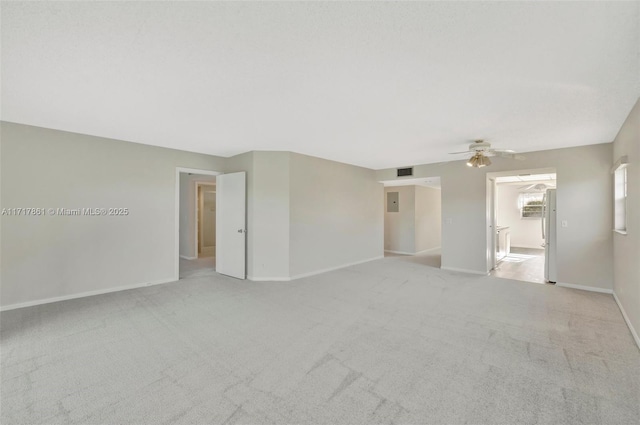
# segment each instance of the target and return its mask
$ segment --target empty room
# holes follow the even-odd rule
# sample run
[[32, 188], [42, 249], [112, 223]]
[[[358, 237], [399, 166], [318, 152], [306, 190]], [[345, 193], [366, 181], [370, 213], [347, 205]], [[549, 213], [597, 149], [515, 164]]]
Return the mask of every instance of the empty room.
[[581, 424], [626, 425], [640, 422], [640, 2], [444, 2], [0, 1], [0, 423], [9, 425], [138, 424]]

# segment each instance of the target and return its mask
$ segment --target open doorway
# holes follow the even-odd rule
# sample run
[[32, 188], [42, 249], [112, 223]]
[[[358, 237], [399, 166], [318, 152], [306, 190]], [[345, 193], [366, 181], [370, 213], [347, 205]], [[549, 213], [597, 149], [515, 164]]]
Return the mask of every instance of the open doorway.
[[216, 188], [215, 184], [203, 183], [197, 183], [197, 227], [196, 236], [198, 248], [198, 258], [213, 258], [215, 264], [216, 222]]
[[[186, 277], [216, 273], [239, 279], [246, 279], [246, 172], [221, 173], [213, 171], [176, 167], [175, 187], [175, 280]], [[204, 241], [204, 235], [200, 238], [204, 243], [205, 256], [200, 257], [198, 238], [198, 188], [200, 184], [215, 187], [215, 198], [213, 228], [209, 225], [209, 230], [213, 231], [213, 248]], [[208, 228], [205, 223], [200, 229], [206, 233]], [[201, 198], [204, 205], [206, 194]], [[199, 210], [205, 213], [204, 209]]]
[[203, 174], [194, 170], [191, 172], [179, 172], [179, 179], [180, 191], [179, 196], [179, 279], [183, 278], [211, 274], [216, 271], [215, 233], [216, 219], [215, 214], [216, 210], [215, 197], [216, 174]]
[[[550, 244], [550, 236], [555, 237], [555, 215], [551, 230], [548, 217], [551, 211], [549, 199], [552, 195], [554, 200], [557, 183], [555, 170], [543, 172], [521, 172], [491, 176], [493, 197], [491, 204], [493, 208], [493, 223], [491, 228], [493, 232], [492, 252], [490, 256], [492, 263], [490, 275], [497, 277], [539, 283], [555, 282], [555, 278], [549, 274], [549, 267], [555, 268], [555, 240]], [[549, 250], [553, 245], [553, 251]]]
[[439, 268], [441, 264], [441, 192], [440, 177], [430, 177], [426, 178], [383, 181], [384, 186], [384, 245], [385, 257], [404, 257], [405, 260]]

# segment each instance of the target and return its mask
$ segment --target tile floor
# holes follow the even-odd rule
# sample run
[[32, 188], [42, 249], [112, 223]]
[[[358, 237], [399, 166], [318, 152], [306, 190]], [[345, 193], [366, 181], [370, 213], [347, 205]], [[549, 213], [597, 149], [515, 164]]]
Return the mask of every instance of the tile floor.
[[501, 261], [496, 268], [490, 274], [491, 276], [522, 281], [532, 282], [544, 284], [544, 249], [536, 249], [512, 247], [510, 254]]

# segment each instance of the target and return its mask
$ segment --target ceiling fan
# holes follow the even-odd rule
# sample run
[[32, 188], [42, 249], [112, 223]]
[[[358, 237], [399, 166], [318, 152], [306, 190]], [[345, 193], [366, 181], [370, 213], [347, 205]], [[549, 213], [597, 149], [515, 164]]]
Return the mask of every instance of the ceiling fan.
[[480, 168], [491, 164], [490, 156], [497, 156], [510, 158], [518, 160], [525, 160], [524, 156], [515, 153], [515, 151], [506, 149], [495, 149], [491, 148], [491, 144], [481, 139], [479, 139], [470, 144], [468, 151], [454, 152], [449, 154], [473, 154], [471, 158], [467, 161], [466, 165], [472, 167]]

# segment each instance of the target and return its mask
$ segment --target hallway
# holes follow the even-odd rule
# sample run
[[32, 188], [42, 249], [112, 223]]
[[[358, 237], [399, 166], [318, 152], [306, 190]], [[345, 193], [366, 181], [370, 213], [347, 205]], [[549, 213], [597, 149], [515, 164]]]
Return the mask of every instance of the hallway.
[[189, 260], [180, 257], [179, 268], [179, 278], [182, 279], [192, 277], [205, 276], [210, 275], [215, 273], [215, 257], [211, 256], [206, 257], [200, 257], [197, 259]]

